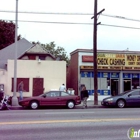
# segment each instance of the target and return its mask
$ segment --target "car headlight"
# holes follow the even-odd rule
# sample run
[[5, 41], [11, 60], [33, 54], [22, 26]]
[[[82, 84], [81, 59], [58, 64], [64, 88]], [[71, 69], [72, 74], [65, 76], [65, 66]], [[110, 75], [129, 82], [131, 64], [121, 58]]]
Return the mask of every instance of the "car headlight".
[[113, 101], [113, 98], [108, 98], [110, 99], [106, 99], [105, 101]]

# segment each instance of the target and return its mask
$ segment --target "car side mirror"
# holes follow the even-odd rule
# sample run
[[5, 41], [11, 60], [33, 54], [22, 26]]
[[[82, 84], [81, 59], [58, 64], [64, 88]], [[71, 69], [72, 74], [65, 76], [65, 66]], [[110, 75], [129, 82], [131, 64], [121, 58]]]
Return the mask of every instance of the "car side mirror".
[[46, 98], [46, 95], [43, 95], [44, 98]]
[[132, 96], [132, 94], [129, 94], [128, 97]]

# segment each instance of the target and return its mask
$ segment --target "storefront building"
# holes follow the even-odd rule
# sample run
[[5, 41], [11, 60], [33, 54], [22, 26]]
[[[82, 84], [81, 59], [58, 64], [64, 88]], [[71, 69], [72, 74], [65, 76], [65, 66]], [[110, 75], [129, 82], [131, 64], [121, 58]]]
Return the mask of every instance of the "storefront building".
[[[97, 55], [98, 78], [98, 99], [101, 100], [104, 98], [108, 96], [112, 96], [117, 95], [125, 91], [130, 90], [134, 88], [139, 88], [140, 86], [140, 52], [136, 51], [116, 51], [110, 50], [112, 51], [102, 50], [98, 50]], [[72, 52], [71, 53], [71, 62], [68, 70], [67, 81], [67, 86], [68, 86], [74, 89], [76, 94], [80, 94], [80, 90], [82, 85], [85, 85], [89, 93], [91, 99], [93, 99], [94, 91], [94, 65], [93, 54], [93, 50], [85, 49], [78, 49]]]

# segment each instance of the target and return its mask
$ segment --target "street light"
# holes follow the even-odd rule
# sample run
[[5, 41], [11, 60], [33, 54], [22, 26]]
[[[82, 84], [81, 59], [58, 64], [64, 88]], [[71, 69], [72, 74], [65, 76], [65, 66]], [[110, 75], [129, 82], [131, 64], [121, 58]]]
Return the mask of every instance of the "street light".
[[16, 10], [15, 19], [16, 17], [15, 22], [15, 52], [14, 67], [14, 90], [12, 100], [12, 106], [14, 106], [18, 105], [18, 100], [16, 95], [17, 83], [17, 35], [18, 21], [18, 0], [16, 0]]

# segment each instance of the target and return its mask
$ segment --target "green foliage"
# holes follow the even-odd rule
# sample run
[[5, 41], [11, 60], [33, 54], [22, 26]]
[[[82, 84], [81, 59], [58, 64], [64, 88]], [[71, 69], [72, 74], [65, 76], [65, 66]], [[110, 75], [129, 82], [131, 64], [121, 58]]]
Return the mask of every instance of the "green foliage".
[[[0, 20], [0, 50], [15, 42], [15, 25], [12, 21], [8, 21]], [[19, 35], [18, 38], [18, 40], [22, 37]]]
[[58, 58], [57, 59], [66, 61], [67, 64], [69, 64], [69, 60], [70, 61], [66, 53], [64, 48], [59, 46], [56, 47], [56, 44], [53, 42], [48, 43], [50, 44], [42, 44], [39, 42], [34, 43], [36, 42], [31, 42], [34, 44], [39, 43], [37, 44], [41, 44], [44, 48], [46, 50], [49, 52], [51, 53], [49, 54], [51, 54], [56, 57], [54, 58]]

